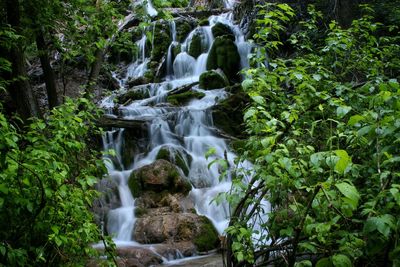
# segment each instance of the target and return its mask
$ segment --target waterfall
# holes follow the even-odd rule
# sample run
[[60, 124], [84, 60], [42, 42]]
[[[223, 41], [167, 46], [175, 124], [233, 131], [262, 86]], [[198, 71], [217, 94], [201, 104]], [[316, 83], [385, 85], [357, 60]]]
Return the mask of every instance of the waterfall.
[[[121, 117], [125, 120], [147, 120], [148, 145], [131, 159], [129, 164], [124, 165], [121, 153], [124, 133], [124, 129], [114, 129], [105, 133], [103, 140], [105, 150], [114, 149], [116, 156], [107, 158], [107, 166], [110, 178], [116, 181], [121, 202], [121, 207], [111, 210], [108, 215], [107, 228], [108, 232], [113, 234], [117, 243], [129, 241], [133, 242], [132, 233], [136, 219], [134, 214], [135, 206], [135, 200], [129, 190], [128, 181], [131, 172], [154, 162], [161, 148], [166, 146], [184, 152], [191, 160], [188, 172], [185, 176], [191, 183], [193, 187], [189, 194], [193, 201], [197, 214], [206, 216], [211, 220], [218, 232], [222, 234], [229, 222], [230, 210], [228, 203], [218, 205], [210, 202], [220, 193], [229, 191], [232, 185], [229, 171], [225, 177], [220, 177], [219, 166], [215, 164], [210, 166], [210, 162], [218, 158], [226, 159], [230, 166], [234, 166], [236, 155], [232, 152], [225, 139], [220, 137], [215, 127], [210, 109], [220, 101], [228, 97], [228, 93], [224, 89], [202, 90], [195, 86], [191, 89], [203, 96], [198, 99], [192, 100], [182, 106], [176, 107], [167, 106], [165, 102], [167, 94], [182, 86], [190, 84], [199, 80], [199, 76], [206, 70], [207, 57], [214, 40], [211, 29], [213, 25], [220, 22], [231, 28], [235, 36], [235, 43], [238, 48], [243, 68], [248, 67], [248, 61], [247, 57], [253, 46], [246, 42], [239, 27], [233, 23], [232, 13], [209, 17], [210, 26], [199, 26], [189, 33], [187, 37], [182, 43], [178, 43], [175, 21], [170, 22], [169, 26], [172, 41], [168, 48], [166, 60], [166, 77], [162, 82], [144, 85], [135, 89], [147, 93], [147, 98], [133, 101], [126, 106], [116, 107], [113, 100], [117, 96], [113, 95], [104, 99], [101, 104], [108, 114]], [[150, 60], [146, 55], [146, 44], [147, 38], [144, 33], [141, 39], [137, 41], [138, 53], [135, 59], [128, 67], [126, 76], [120, 80], [120, 86], [124, 87], [128, 79], [137, 78], [143, 76]], [[201, 36], [201, 43], [205, 50], [196, 58], [189, 55], [189, 48], [195, 34]], [[147, 11], [149, 15], [155, 14], [151, 2], [147, 0]], [[181, 51], [173, 59], [173, 50], [177, 45], [181, 45]], [[216, 152], [206, 160], [205, 155], [210, 148]], [[235, 1], [224, 1], [226, 7], [232, 8]], [[150, 29], [154, 36], [155, 22]], [[189, 162], [185, 156], [184, 161]], [[117, 114], [112, 113], [117, 109]]]

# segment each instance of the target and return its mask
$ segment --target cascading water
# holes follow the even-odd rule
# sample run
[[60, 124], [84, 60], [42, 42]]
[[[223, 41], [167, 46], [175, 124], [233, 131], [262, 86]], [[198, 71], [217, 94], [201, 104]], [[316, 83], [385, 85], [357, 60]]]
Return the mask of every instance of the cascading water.
[[[227, 93], [223, 89], [203, 90], [194, 85], [194, 90], [205, 95], [201, 99], [193, 100], [183, 107], [167, 107], [162, 104], [165, 100], [167, 94], [181, 86], [197, 82], [201, 73], [205, 71], [208, 54], [211, 48], [214, 38], [211, 32], [211, 27], [220, 22], [230, 27], [235, 35], [235, 42], [240, 53], [242, 67], [248, 67], [247, 57], [252, 47], [246, 41], [238, 26], [234, 25], [231, 13], [209, 17], [210, 26], [199, 26], [191, 32], [181, 45], [181, 51], [172, 62], [172, 48], [178, 45], [176, 35], [176, 26], [174, 22], [170, 22], [170, 29], [172, 42], [168, 49], [166, 60], [166, 78], [164, 82], [146, 85], [142, 87], [149, 95], [146, 99], [134, 101], [129, 105], [118, 108], [117, 114], [112, 114], [116, 108], [113, 101], [114, 95], [103, 100], [102, 105], [111, 116], [121, 116], [126, 120], [142, 120], [148, 122], [148, 137], [149, 143], [148, 150], [137, 153], [128, 166], [124, 166], [121, 154], [121, 148], [123, 141], [123, 129], [115, 129], [106, 133], [103, 139], [104, 149], [113, 149], [117, 156], [111, 161], [107, 161], [108, 174], [118, 185], [121, 207], [110, 211], [108, 215], [107, 228], [108, 232], [114, 234], [116, 242], [132, 241], [132, 232], [135, 222], [134, 210], [136, 205], [127, 185], [131, 171], [155, 162], [158, 153], [162, 147], [169, 147], [184, 152], [192, 158], [187, 176], [193, 186], [190, 195], [194, 202], [197, 213], [206, 216], [212, 221], [218, 232], [222, 234], [229, 222], [229, 207], [226, 202], [218, 206], [210, 203], [220, 192], [227, 192], [232, 187], [229, 174], [221, 180], [219, 170], [216, 164], [208, 166], [210, 162], [218, 158], [225, 158], [230, 165], [234, 165], [235, 154], [231, 152], [225, 140], [219, 137], [214, 125], [210, 109], [218, 101], [227, 97]], [[127, 80], [143, 76], [149, 60], [146, 56], [146, 35], [144, 34], [137, 44], [139, 51], [135, 61], [129, 65], [126, 76], [120, 80], [121, 88], [125, 86]], [[201, 35], [201, 42], [205, 52], [196, 59], [188, 54], [188, 48], [195, 34]], [[206, 160], [205, 155], [211, 147], [216, 152]], [[153, 15], [151, 2], [147, 1], [147, 12]], [[232, 8], [234, 1], [225, 1], [226, 7]], [[183, 159], [188, 162], [188, 158]]]

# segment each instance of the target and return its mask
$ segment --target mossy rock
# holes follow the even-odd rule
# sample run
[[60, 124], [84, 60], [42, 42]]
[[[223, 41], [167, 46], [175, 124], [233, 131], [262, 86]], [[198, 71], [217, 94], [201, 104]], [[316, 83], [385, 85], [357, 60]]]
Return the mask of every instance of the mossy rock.
[[176, 167], [171, 163], [165, 160], [160, 160], [154, 161], [154, 163], [147, 165], [132, 172], [130, 176], [128, 181], [128, 185], [134, 197], [138, 197], [145, 191], [161, 192], [165, 190], [172, 192], [178, 192], [186, 194], [191, 190], [191, 184], [185, 179], [181, 177]]
[[152, 61], [154, 61], [159, 62], [164, 55], [166, 55], [169, 46], [172, 40], [170, 34], [165, 29], [161, 28], [161, 29], [156, 27], [156, 29], [154, 32], [153, 48], [151, 53], [151, 57]]
[[212, 33], [215, 39], [216, 38], [222, 36], [229, 36], [229, 38], [235, 40], [235, 37], [233, 32], [231, 28], [225, 24], [218, 22], [212, 28], [211, 27]]
[[149, 95], [147, 91], [146, 92], [139, 90], [133, 90], [129, 91], [124, 94], [117, 97], [117, 103], [122, 105], [123, 104], [127, 103], [128, 101], [132, 101], [144, 99], [149, 97]]
[[216, 38], [212, 46], [209, 54], [207, 60], [207, 70], [217, 69], [220, 68], [226, 75], [231, 82], [238, 81], [239, 77], [238, 73], [240, 69], [240, 56], [236, 45], [229, 37], [225, 36], [221, 36]]
[[207, 90], [223, 88], [229, 85], [229, 82], [227, 78], [221, 70], [212, 70], [202, 73], [199, 79], [199, 88]]
[[201, 19], [198, 24], [200, 26], [209, 26], [210, 24], [208, 18], [203, 18], [205, 19]]
[[172, 148], [174, 147], [169, 147], [165, 146], [160, 149], [156, 157], [156, 160], [162, 159], [170, 162], [174, 164], [181, 169], [186, 176], [188, 175], [190, 170], [189, 167], [191, 163], [192, 159], [192, 157], [186, 151], [182, 151]]
[[193, 27], [192, 26], [189, 22], [185, 20], [180, 20], [182, 21], [177, 21], [176, 25], [177, 41], [179, 42], [183, 42], [191, 31], [192, 31]]
[[201, 216], [201, 221], [200, 230], [199, 232], [193, 240], [193, 242], [197, 248], [199, 252], [205, 252], [218, 248], [220, 242], [218, 233], [215, 228], [211, 222], [207, 217], [203, 216]]
[[195, 58], [196, 58], [204, 52], [204, 50], [202, 46], [202, 39], [201, 34], [198, 33], [194, 35], [190, 43], [189, 48], [188, 54]]
[[139, 207], [136, 207], [134, 211], [135, 217], [138, 218], [145, 216], [147, 213], [148, 215], [148, 209]]
[[243, 124], [243, 113], [245, 109], [249, 102], [249, 98], [247, 94], [242, 90], [240, 85], [228, 87], [225, 89], [233, 94], [231, 95], [217, 104], [217, 105], [212, 108], [212, 114], [214, 125], [226, 133], [240, 138], [246, 138], [245, 133], [242, 129], [241, 125]]
[[167, 97], [167, 102], [168, 102], [173, 105], [177, 106], [181, 106], [187, 104], [190, 100], [195, 99], [200, 99], [204, 97], [205, 95], [204, 93], [190, 90], [190, 91], [185, 92], [178, 94], [171, 95]]
[[181, 44], [179, 43], [175, 43], [174, 45], [173, 43], [172, 50], [172, 62], [174, 61], [176, 57], [181, 51]]

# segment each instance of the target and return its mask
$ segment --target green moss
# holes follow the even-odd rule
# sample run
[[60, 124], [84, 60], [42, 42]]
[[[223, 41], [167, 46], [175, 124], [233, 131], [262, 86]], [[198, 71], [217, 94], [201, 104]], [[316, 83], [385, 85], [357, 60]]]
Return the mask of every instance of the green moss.
[[196, 98], [199, 99], [205, 96], [205, 94], [200, 92], [192, 91], [186, 91], [188, 92], [183, 92], [185, 93], [171, 95], [167, 97], [167, 102], [171, 103], [171, 104], [176, 106], [183, 105], [187, 103], [191, 100]]
[[161, 148], [158, 153], [156, 157], [156, 160], [163, 159], [169, 161], [170, 161], [170, 153], [169, 149], [165, 148]]
[[202, 39], [200, 34], [195, 34], [192, 39], [190, 43], [188, 54], [195, 58], [196, 58], [203, 53], [202, 43]]
[[222, 23], [218, 22], [212, 28], [212, 33], [215, 39], [217, 37], [226, 35], [230, 37], [228, 38], [232, 38], [232, 36], [234, 41], [234, 37], [235, 39], [233, 32], [230, 27]]
[[135, 198], [140, 196], [142, 191], [142, 187], [140, 183], [139, 179], [133, 171], [130, 176], [128, 181], [128, 185], [132, 194], [133, 197]]
[[216, 38], [212, 46], [209, 54], [207, 60], [207, 70], [217, 69], [220, 68], [224, 72], [231, 82], [234, 81], [238, 81], [239, 77], [238, 73], [240, 69], [240, 56], [236, 44], [230, 39], [225, 36], [221, 36]]
[[142, 217], [148, 213], [148, 209], [139, 207], [136, 207], [134, 211], [135, 215], [135, 217], [139, 218]]
[[198, 25], [201, 26], [209, 26], [209, 22], [208, 18], [205, 18], [200, 20]]
[[141, 91], [137, 90], [131, 90], [133, 91], [128, 91], [128, 92], [118, 97], [117, 98], [117, 103], [122, 104], [123, 104], [129, 101], [129, 100], [133, 101], [143, 99], [149, 97], [148, 93], [146, 92]]
[[178, 167], [182, 169], [183, 173], [187, 176], [189, 173], [189, 168], [185, 161], [182, 157], [181, 155], [177, 154], [175, 156], [175, 163]]
[[193, 242], [197, 248], [199, 252], [204, 252], [212, 250], [218, 247], [219, 245], [219, 239], [218, 234], [216, 230], [208, 218], [204, 216], [201, 217], [201, 222], [200, 231], [198, 235], [194, 238]]
[[223, 77], [224, 74], [213, 70], [202, 73], [199, 79], [199, 87], [206, 90], [213, 89], [217, 89], [226, 87], [229, 83], [226, 77]]
[[176, 26], [177, 37], [177, 41], [179, 42], [183, 42], [191, 31], [192, 31], [192, 27], [189, 22], [185, 21], [181, 21], [183, 22], [178, 22]]
[[151, 55], [152, 61], [160, 62], [163, 56], [167, 53], [169, 45], [170, 45], [171, 41], [172, 41], [170, 36], [166, 31], [162, 30], [156, 30], [154, 36], [153, 47]]

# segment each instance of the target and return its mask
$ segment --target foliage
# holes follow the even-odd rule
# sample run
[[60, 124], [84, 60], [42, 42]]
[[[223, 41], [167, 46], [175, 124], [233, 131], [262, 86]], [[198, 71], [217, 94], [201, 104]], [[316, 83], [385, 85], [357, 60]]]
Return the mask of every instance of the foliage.
[[[253, 164], [253, 178], [248, 182], [241, 181], [243, 174], [238, 173], [230, 199], [236, 206], [228, 230], [228, 266], [266, 266], [270, 264], [296, 266], [352, 266], [370, 266], [399, 265], [400, 197], [399, 149], [400, 133], [400, 86], [398, 81], [400, 65], [398, 58], [400, 50], [398, 28], [374, 22], [372, 9], [364, 7], [365, 16], [355, 21], [349, 29], [344, 30], [333, 20], [326, 29], [318, 22], [322, 15], [313, 8], [309, 7], [309, 17], [301, 23], [301, 28], [286, 41], [280, 39], [294, 13], [288, 5], [266, 5], [259, 21], [260, 30], [255, 39], [270, 56], [267, 67], [260, 56], [254, 59], [256, 66], [245, 71], [246, 79], [242, 85], [251, 98], [252, 103], [244, 114], [249, 139], [241, 160], [250, 160]], [[289, 57], [278, 57], [275, 52], [283, 46], [293, 49]], [[271, 204], [269, 210], [261, 198], [267, 200]]]
[[100, 114], [96, 107], [85, 99], [73, 100], [68, 100], [61, 106], [52, 110], [47, 120], [33, 119], [23, 134], [0, 113], [0, 214], [3, 219], [0, 223], [0, 263], [6, 266], [31, 266], [83, 265], [89, 256], [94, 256], [95, 252], [89, 245], [100, 240], [101, 236], [99, 228], [93, 221], [93, 216], [89, 209], [94, 198], [99, 195], [92, 187], [106, 170], [97, 152], [93, 151], [87, 143], [90, 137], [99, 132], [94, 128], [93, 120]]
[[189, 3], [189, 1], [187, 0], [171, 0], [167, 1], [163, 0], [153, 0], [153, 3], [155, 7], [160, 8], [168, 7], [179, 8], [187, 7]]

